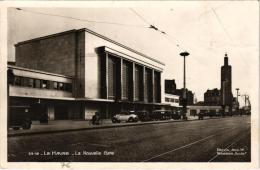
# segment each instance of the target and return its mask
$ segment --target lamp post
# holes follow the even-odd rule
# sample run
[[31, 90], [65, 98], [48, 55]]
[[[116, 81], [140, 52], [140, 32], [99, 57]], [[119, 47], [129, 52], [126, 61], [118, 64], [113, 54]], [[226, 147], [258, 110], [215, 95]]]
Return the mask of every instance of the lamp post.
[[190, 55], [189, 54], [189, 53], [185, 51], [186, 52], [181, 52], [180, 55], [181, 56], [183, 57], [184, 61], [183, 65], [184, 64], [183, 68], [184, 66], [183, 83], [183, 108], [182, 113], [183, 119], [187, 120], [185, 119], [187, 119], [186, 115], [187, 105], [187, 98], [186, 83], [186, 56]]
[[239, 88], [236, 88], [237, 94], [237, 101], [236, 99], [237, 105], [237, 112], [239, 109], [239, 104], [238, 100], [239, 92]]

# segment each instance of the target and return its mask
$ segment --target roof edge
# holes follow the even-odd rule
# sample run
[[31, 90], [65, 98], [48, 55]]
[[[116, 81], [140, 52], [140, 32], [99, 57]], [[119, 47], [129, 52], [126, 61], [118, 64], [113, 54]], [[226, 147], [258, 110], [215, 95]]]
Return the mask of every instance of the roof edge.
[[28, 40], [16, 43], [14, 46], [16, 47], [17, 46], [28, 43], [35, 41], [37, 41], [50, 38], [53, 37], [59, 36], [71, 33], [82, 32], [84, 31], [96, 36], [112, 43], [130, 51], [141, 56], [158, 63], [164, 66], [165, 66], [165, 63], [162, 62], [149, 56], [144, 54], [129, 47], [123, 44], [109, 38], [103, 35], [91, 30], [87, 28], [82, 28], [80, 29], [74, 29], [66, 31], [53, 34], [36, 38], [35, 38]]

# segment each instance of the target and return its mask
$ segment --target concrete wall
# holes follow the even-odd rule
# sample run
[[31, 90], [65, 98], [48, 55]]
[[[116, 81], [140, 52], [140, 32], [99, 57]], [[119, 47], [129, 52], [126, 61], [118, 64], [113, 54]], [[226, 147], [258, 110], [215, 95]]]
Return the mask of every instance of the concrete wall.
[[75, 65], [76, 45], [75, 32], [68, 32], [68, 33], [55, 36], [49, 36], [46, 38], [41, 38], [31, 41], [16, 44], [15, 53], [15, 57], [16, 65], [21, 67], [38, 70], [67, 75], [72, 76], [76, 75], [75, 74]]
[[52, 98], [57, 99], [68, 98], [72, 98], [72, 93], [64, 91], [55, 90], [45, 89], [41, 89], [26, 87], [14, 86], [10, 85], [10, 96], [25, 97], [29, 97], [46, 98]]

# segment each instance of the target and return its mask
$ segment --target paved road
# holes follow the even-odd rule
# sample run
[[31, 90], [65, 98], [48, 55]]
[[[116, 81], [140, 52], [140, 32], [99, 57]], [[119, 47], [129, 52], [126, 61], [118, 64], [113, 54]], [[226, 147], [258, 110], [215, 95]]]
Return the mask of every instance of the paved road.
[[71, 132], [25, 136], [8, 137], [8, 161], [23, 161], [50, 162], [54, 161], [71, 162], [128, 162], [216, 162], [246, 162], [251, 160], [250, 145], [250, 116], [240, 116], [217, 119], [213, 119], [197, 121], [180, 122], [176, 122], [160, 124], [154, 124], [126, 127], [122, 127], [106, 129], [86, 130]]

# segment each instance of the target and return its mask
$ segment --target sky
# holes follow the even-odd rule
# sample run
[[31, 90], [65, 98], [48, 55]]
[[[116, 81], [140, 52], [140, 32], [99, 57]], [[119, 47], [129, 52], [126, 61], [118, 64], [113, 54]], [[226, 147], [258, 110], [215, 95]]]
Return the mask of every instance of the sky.
[[[182, 88], [183, 84], [183, 59], [179, 54], [184, 51], [188, 51], [191, 54], [187, 57], [186, 64], [186, 68], [187, 88], [193, 91], [196, 97], [199, 101], [203, 100], [203, 95], [206, 90], [216, 88], [220, 89], [220, 68], [224, 63], [224, 56], [227, 52], [229, 59], [229, 63], [232, 67], [232, 85], [233, 95], [237, 94], [235, 88], [239, 88], [241, 95], [245, 94], [254, 95], [257, 86], [255, 85], [258, 81], [259, 45], [259, 6], [258, 1], [212, 1], [208, 2], [204, 1], [175, 1], [167, 4], [161, 3], [161, 5], [146, 4], [146, 7], [138, 5], [129, 7], [117, 7], [65, 8], [47, 8], [33, 7], [29, 8], [21, 7], [22, 11], [14, 8], [9, 8], [8, 13], [8, 61], [15, 61], [14, 43], [38, 37], [73, 29], [88, 28], [165, 63], [164, 77], [167, 79], [176, 79], [177, 88]], [[149, 24], [157, 27], [160, 31], [149, 28]], [[107, 24], [107, 22], [112, 23], [119, 23], [117, 24]], [[92, 21], [98, 22], [88, 22], [85, 20]], [[159, 32], [164, 31], [166, 34]], [[65, 16], [66, 18], [58, 16]]]

